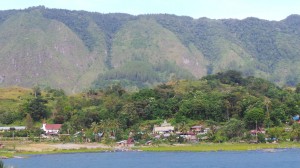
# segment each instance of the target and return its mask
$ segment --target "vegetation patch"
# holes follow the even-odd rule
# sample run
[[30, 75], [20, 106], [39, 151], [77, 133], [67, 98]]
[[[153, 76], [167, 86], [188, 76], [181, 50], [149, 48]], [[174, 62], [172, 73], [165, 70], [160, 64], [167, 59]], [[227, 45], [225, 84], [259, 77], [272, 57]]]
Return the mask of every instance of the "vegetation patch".
[[203, 144], [191, 145], [165, 146], [145, 147], [137, 148], [144, 151], [153, 152], [204, 152], [225, 151], [243, 151], [254, 150], [273, 149], [277, 149], [296, 148], [300, 148], [300, 144], [298, 143], [292, 143], [272, 144], [254, 144], [228, 143], [224, 143], [218, 144], [212, 143], [214, 144]]

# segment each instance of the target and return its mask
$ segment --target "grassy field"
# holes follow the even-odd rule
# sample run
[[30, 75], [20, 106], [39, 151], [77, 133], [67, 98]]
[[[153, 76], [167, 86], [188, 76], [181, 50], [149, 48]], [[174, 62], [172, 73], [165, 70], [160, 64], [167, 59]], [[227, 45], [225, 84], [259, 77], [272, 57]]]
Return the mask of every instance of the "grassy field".
[[137, 148], [143, 151], [156, 152], [179, 152], [183, 151], [198, 152], [219, 151], [236, 151], [257, 150], [268, 149], [289, 148], [300, 148], [300, 143], [291, 143], [271, 144], [250, 144], [224, 143], [217, 144], [211, 143], [207, 143], [207, 144], [187, 145], [162, 145], [160, 146], [142, 147]]
[[0, 110], [9, 111], [14, 111], [18, 109], [19, 105], [25, 101], [28, 96], [30, 96], [31, 90], [31, 89], [24, 88], [20, 87], [9, 87], [5, 88], [0, 88]]
[[13, 100], [19, 100], [23, 97], [31, 93], [32, 91], [31, 89], [19, 87], [8, 87], [6, 88], [0, 88], [0, 100], [6, 99]]

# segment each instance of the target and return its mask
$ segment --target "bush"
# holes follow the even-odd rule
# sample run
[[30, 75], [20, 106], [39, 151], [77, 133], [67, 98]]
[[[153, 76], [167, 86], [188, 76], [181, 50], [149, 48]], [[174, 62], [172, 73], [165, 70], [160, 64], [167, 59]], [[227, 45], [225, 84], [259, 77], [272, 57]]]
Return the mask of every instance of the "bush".
[[60, 135], [59, 140], [65, 143], [73, 141], [72, 140], [72, 139], [70, 135]]
[[8, 125], [13, 123], [15, 119], [14, 114], [11, 112], [5, 112], [1, 114], [0, 115], [0, 122], [3, 124]]
[[259, 143], [265, 143], [266, 142], [265, 137], [265, 135], [260, 133], [258, 134], [257, 135], [257, 139]]

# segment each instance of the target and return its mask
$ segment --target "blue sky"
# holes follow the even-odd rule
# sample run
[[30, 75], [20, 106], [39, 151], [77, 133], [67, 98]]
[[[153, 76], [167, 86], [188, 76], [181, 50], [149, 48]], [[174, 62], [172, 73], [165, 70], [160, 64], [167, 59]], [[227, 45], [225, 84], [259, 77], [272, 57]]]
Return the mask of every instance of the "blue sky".
[[13, 9], [22, 9], [34, 6], [43, 5], [49, 8], [57, 8], [75, 10], [83, 10], [104, 13], [127, 13], [135, 15], [142, 14], [149, 14], [166, 13], [170, 14], [190, 16], [194, 18], [206, 17], [214, 19], [233, 18], [242, 19], [248, 17], [256, 17], [269, 20], [281, 20], [292, 14], [300, 14], [300, 0], [0, 0], [0, 10]]

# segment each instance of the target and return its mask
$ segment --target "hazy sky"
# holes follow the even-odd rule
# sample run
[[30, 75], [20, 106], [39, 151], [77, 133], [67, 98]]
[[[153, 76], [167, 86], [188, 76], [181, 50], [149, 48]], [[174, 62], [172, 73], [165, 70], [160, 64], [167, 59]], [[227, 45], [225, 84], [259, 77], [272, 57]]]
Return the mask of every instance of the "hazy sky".
[[253, 17], [257, 17], [262, 19], [275, 20], [281, 20], [292, 14], [300, 14], [300, 0], [0, 0], [0, 10], [13, 9], [22, 9], [34, 6], [43, 5], [49, 8], [58, 8], [76, 10], [83, 10], [104, 13], [127, 13], [135, 15], [142, 14], [149, 14], [166, 13], [170, 14], [190, 16], [194, 18], [206, 17], [215, 19], [226, 18], [236, 18], [241, 19], [252, 16]]

